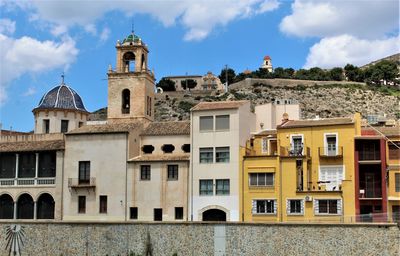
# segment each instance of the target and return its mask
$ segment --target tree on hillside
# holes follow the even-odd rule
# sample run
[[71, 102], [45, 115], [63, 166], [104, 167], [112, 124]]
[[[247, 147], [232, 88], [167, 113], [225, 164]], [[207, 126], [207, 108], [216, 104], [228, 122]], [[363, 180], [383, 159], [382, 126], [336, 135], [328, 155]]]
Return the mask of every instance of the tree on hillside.
[[197, 86], [197, 82], [195, 80], [191, 79], [185, 79], [187, 80], [182, 80], [181, 83], [181, 85], [184, 90], [189, 89], [189, 90], [195, 88]]
[[158, 87], [162, 88], [164, 92], [165, 91], [174, 91], [176, 90], [175, 86], [175, 82], [171, 80], [166, 78], [162, 78], [156, 85]]
[[322, 80], [320, 81], [326, 80], [328, 79], [327, 75], [325, 71], [318, 67], [314, 67], [310, 69], [309, 70], [309, 80]]
[[275, 78], [284, 78], [289, 79], [293, 78], [295, 71], [293, 68], [285, 68], [279, 67], [274, 69], [273, 76]]
[[338, 81], [342, 81], [344, 79], [343, 74], [343, 69], [339, 67], [336, 67], [332, 69], [328, 72], [329, 79], [331, 80]]
[[299, 69], [299, 70], [295, 72], [294, 77], [296, 79], [304, 80], [308, 80], [309, 75], [309, 71], [305, 69]]
[[383, 60], [372, 66], [368, 67], [366, 71], [365, 72], [365, 76], [366, 82], [372, 82], [376, 84], [380, 84], [382, 83], [386, 84], [388, 82], [395, 82], [395, 79], [398, 75], [398, 71], [396, 63], [391, 61]]
[[273, 78], [273, 74], [267, 69], [263, 68], [260, 68], [256, 71], [252, 72], [252, 77], [257, 78], [264, 79], [268, 79]]
[[364, 80], [364, 74], [362, 70], [356, 66], [355, 66], [351, 64], [347, 64], [344, 68], [345, 71], [345, 75], [349, 81], [363, 82]]
[[221, 71], [220, 75], [218, 76], [222, 84], [226, 83], [226, 73], [227, 71], [228, 81], [228, 85], [232, 84], [234, 82], [236, 75], [234, 70], [230, 68], [226, 69], [224, 67]]

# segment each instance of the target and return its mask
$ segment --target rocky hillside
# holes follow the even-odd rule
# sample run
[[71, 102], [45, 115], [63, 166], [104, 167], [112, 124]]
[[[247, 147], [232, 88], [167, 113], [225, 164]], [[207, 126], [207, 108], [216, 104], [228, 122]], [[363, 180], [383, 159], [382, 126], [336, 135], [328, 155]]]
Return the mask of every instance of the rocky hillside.
[[[321, 117], [335, 117], [346, 116], [355, 112], [360, 112], [364, 115], [369, 114], [381, 114], [386, 113], [388, 117], [400, 119], [400, 90], [386, 87], [375, 88], [362, 84], [340, 83], [330, 84], [325, 82], [320, 84], [314, 81], [308, 81], [307, 84], [291, 82], [286, 85], [281, 85], [282, 82], [275, 81], [278, 85], [271, 85], [267, 80], [263, 81], [258, 81], [247, 85], [237, 86], [232, 86], [232, 89], [226, 93], [215, 93], [193, 92], [184, 94], [176, 92], [157, 94], [155, 105], [155, 117], [157, 121], [176, 120], [182, 120], [189, 119], [189, 109], [201, 101], [245, 100], [246, 99], [257, 105], [285, 98], [297, 100], [300, 104], [302, 118], [314, 118], [317, 114]], [[105, 109], [101, 109], [93, 114], [91, 120], [105, 119]]]

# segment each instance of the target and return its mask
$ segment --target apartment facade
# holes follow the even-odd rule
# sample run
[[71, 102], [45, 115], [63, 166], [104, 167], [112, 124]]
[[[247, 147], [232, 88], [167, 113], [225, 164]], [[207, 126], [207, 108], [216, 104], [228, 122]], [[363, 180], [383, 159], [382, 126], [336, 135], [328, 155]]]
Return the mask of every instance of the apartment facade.
[[360, 132], [360, 115], [356, 114], [353, 118], [346, 118], [311, 120], [300, 120], [296, 121], [286, 120], [275, 130], [258, 132], [249, 142], [247, 150], [242, 151], [243, 155], [242, 184], [243, 194], [242, 217], [244, 221], [301, 222], [314, 221], [331, 222], [351, 222], [355, 218], [354, 195], [355, 180], [354, 175], [354, 136]]

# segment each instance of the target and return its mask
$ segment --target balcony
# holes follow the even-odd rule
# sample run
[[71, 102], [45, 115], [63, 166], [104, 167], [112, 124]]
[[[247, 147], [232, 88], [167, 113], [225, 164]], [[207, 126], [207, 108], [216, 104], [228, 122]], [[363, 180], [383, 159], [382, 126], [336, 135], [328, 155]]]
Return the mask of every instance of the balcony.
[[280, 157], [295, 158], [300, 158], [309, 157], [311, 156], [310, 149], [309, 147], [303, 148], [297, 148], [297, 149], [290, 147], [282, 147], [281, 145], [280, 150]]
[[324, 158], [342, 158], [343, 156], [343, 147], [338, 147], [337, 149], [333, 149], [329, 147], [319, 147], [318, 149], [319, 157]]
[[51, 177], [47, 178], [14, 178], [0, 179], [0, 187], [20, 186], [42, 186], [55, 185], [55, 177]]
[[96, 186], [96, 178], [92, 177], [90, 179], [80, 180], [82, 179], [74, 178], [69, 178], [68, 181], [68, 187], [71, 188], [95, 188]]
[[382, 199], [382, 193], [380, 188], [366, 188], [368, 189], [363, 188], [365, 189], [360, 189], [359, 195], [359, 199], [362, 200], [372, 200], [376, 199], [378, 200]]

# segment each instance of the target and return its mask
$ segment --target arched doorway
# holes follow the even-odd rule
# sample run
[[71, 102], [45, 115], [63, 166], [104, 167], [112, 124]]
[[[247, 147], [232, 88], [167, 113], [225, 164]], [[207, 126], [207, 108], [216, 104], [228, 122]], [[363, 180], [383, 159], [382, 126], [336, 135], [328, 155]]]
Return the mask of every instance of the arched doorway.
[[33, 219], [34, 217], [34, 202], [32, 198], [29, 194], [23, 194], [18, 198], [17, 205], [17, 219]]
[[205, 221], [226, 221], [226, 213], [223, 211], [219, 209], [211, 209], [204, 211], [202, 214], [202, 220]]
[[11, 196], [7, 194], [4, 194], [0, 196], [0, 219], [13, 219], [14, 217], [14, 204], [13, 200]]
[[53, 198], [50, 194], [46, 193], [44, 193], [38, 198], [37, 203], [37, 219], [54, 219], [54, 213], [55, 203]]

